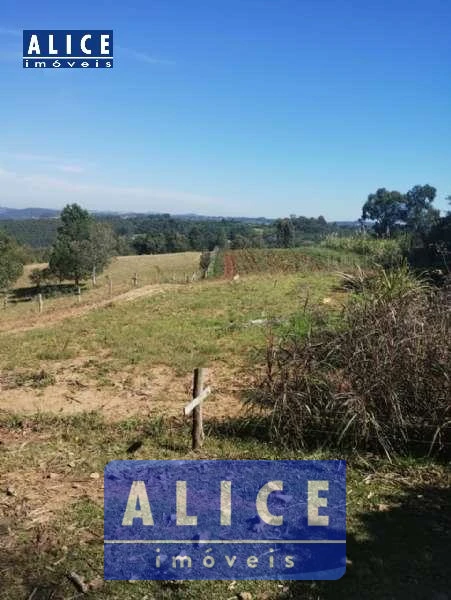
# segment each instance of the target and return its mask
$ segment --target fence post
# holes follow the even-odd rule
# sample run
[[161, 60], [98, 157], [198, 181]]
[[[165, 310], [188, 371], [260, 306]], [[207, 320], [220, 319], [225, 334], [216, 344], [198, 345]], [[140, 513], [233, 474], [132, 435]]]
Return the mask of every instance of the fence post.
[[139, 273], [135, 272], [133, 278], [133, 283], [134, 287], [137, 287], [138, 285], [138, 274]]
[[[202, 401], [193, 410], [192, 446], [192, 450], [197, 450], [202, 446], [202, 442], [204, 435], [203, 430], [202, 407]], [[204, 368], [197, 368], [194, 370], [193, 387], [193, 399], [200, 395], [203, 390], [204, 378]]]
[[96, 285], [96, 266], [93, 266], [92, 275], [92, 283], [95, 288]]
[[79, 286], [77, 287], [77, 291], [76, 293], [78, 297], [78, 302], [80, 305], [81, 301], [81, 287]]
[[5, 294], [4, 299], [4, 309], [7, 309], [8, 305], [8, 294]]
[[42, 295], [40, 292], [38, 295], [38, 309], [40, 314], [42, 313], [43, 309], [43, 302]]

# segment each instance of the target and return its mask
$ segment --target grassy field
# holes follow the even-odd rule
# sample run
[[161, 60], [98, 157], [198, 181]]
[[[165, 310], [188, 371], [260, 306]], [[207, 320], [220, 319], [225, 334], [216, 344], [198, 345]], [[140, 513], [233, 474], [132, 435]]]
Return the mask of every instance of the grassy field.
[[[19, 328], [24, 324], [33, 325], [41, 321], [51, 322], [56, 314], [71, 316], [71, 311], [84, 307], [88, 308], [135, 290], [133, 279], [136, 272], [138, 279], [138, 289], [153, 285], [183, 283], [194, 274], [198, 275], [200, 254], [195, 252], [188, 253], [115, 257], [110, 265], [97, 279], [96, 286], [90, 281], [83, 283], [80, 301], [71, 282], [65, 282], [52, 288], [42, 290], [44, 299], [44, 311], [42, 315], [38, 314], [37, 289], [30, 284], [29, 275], [34, 268], [45, 268], [46, 264], [33, 264], [25, 266], [23, 275], [17, 282], [10, 294], [7, 308], [0, 307], [0, 330]], [[112, 282], [112, 293], [110, 297], [109, 277]]]
[[[73, 570], [93, 585], [88, 597], [127, 599], [236, 598], [247, 591], [252, 599], [399, 598], [445, 600], [448, 587], [446, 542], [451, 524], [445, 514], [449, 501], [449, 475], [445, 465], [433, 460], [402, 459], [390, 462], [371, 455], [348, 456], [348, 571], [342, 581], [326, 583], [259, 582], [102, 582], [103, 554], [102, 470], [111, 459], [249, 458], [341, 458], [337, 453], [318, 450], [314, 453], [279, 451], [243, 412], [242, 402], [264, 362], [265, 340], [292, 315], [300, 313], [299, 326], [307, 331], [309, 323], [302, 310], [306, 303], [337, 315], [346, 296], [337, 286], [340, 278], [331, 271], [243, 275], [238, 282], [223, 280], [199, 281], [182, 285], [164, 284], [158, 294], [144, 296], [129, 302], [114, 300], [76, 317], [46, 322], [44, 328], [0, 333], [0, 599], [67, 599], [80, 597], [66, 575]], [[206, 365], [215, 393], [205, 402], [206, 440], [201, 453], [191, 453], [189, 425], [180, 414], [190, 394], [192, 368]], [[133, 453], [127, 451], [138, 439], [142, 445]], [[125, 285], [129, 266], [122, 265]], [[185, 260], [192, 255], [177, 256], [173, 261]]]
[[[135, 399], [137, 412], [150, 411], [155, 403], [158, 410], [169, 393], [177, 398], [189, 388], [192, 368], [202, 365], [209, 366], [220, 393], [229, 397], [238, 373], [248, 373], [257, 352], [262, 352], [268, 332], [265, 326], [251, 324], [252, 320], [288, 318], [308, 302], [321, 304], [338, 280], [333, 274], [316, 273], [300, 275], [285, 275], [276, 280], [270, 276], [251, 276], [237, 284], [222, 280], [203, 281], [179, 286], [168, 285], [159, 294], [146, 296], [132, 302], [112, 303], [81, 316], [29, 331], [1, 335], [0, 362], [4, 374], [0, 400], [0, 409], [12, 403], [23, 408], [45, 410], [49, 406], [66, 412], [95, 408], [102, 403], [100, 399], [107, 395], [109, 405], [118, 409], [125, 404], [127, 410], [135, 410], [126, 397]], [[333, 302], [338, 309], [344, 295], [336, 291]]]

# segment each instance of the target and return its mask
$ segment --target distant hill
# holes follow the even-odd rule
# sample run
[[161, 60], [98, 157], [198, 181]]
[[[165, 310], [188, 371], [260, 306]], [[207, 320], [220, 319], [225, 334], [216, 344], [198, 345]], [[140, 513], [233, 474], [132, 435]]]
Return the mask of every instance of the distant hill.
[[[4, 207], [0, 207], [0, 220], [23, 220], [49, 218], [58, 218], [61, 211], [57, 209], [41, 208], [29, 208], [19, 209]], [[193, 213], [186, 214], [170, 214], [172, 218], [180, 219], [188, 221], [212, 221], [216, 222], [224, 220], [244, 223], [256, 225], [269, 225], [277, 219], [262, 217], [242, 217], [212, 216], [200, 215]], [[98, 211], [89, 211], [95, 216], [100, 217], [118, 217], [128, 219], [149, 216], [162, 216], [163, 213], [145, 212], [120, 212], [96, 210]], [[341, 227], [359, 227], [359, 221], [336, 221], [335, 224]]]
[[[4, 207], [0, 207], [0, 220], [23, 220], [49, 218], [58, 218], [61, 210], [44, 208], [29, 208], [19, 209]], [[211, 216], [199, 215], [192, 213], [187, 214], [171, 214], [172, 218], [180, 219], [190, 221], [221, 221], [223, 219], [252, 224], [271, 224], [275, 219], [268, 219], [264, 217], [237, 217]], [[104, 217], [109, 216], [114, 217], [129, 218], [144, 217], [149, 215], [156, 216], [161, 213], [147, 212], [143, 213], [131, 212], [119, 212], [98, 210], [89, 212], [98, 217]]]
[[0, 207], [0, 220], [24, 220], [33, 219], [50, 218], [54, 218], [59, 217], [60, 211], [55, 209], [39, 208], [31, 208], [17, 209], [5, 207]]

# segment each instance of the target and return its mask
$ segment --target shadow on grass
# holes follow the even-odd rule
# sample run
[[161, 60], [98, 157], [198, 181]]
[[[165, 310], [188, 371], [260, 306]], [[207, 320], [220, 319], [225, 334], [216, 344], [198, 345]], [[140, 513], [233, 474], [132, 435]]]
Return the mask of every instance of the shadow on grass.
[[[417, 486], [407, 488], [398, 496], [384, 495], [382, 509], [358, 513], [352, 517], [353, 534], [348, 536], [347, 553], [350, 563], [342, 580], [327, 582], [284, 582], [284, 591], [260, 595], [261, 585], [248, 582], [252, 598], [315, 600], [358, 600], [362, 599], [381, 600], [448, 600], [451, 583], [449, 569], [449, 536], [451, 532], [451, 521], [449, 511], [451, 496], [450, 489], [434, 486]], [[69, 549], [65, 561], [60, 562], [63, 540], [54, 539], [44, 527], [30, 543], [3, 550], [0, 554], [0, 571], [2, 575], [4, 598], [30, 598], [41, 600], [71, 598], [78, 597], [77, 591], [67, 579], [67, 573], [73, 570], [84, 575], [88, 579], [101, 576], [102, 552], [101, 539], [96, 540], [95, 546], [77, 545]], [[131, 586], [127, 583], [113, 582], [102, 585], [100, 589], [89, 593], [89, 597], [98, 598], [118, 597], [132, 600], [145, 597], [171, 599], [212, 597], [208, 582], [143, 582]], [[213, 589], [218, 600], [239, 597], [218, 582]]]
[[[349, 561], [346, 574], [342, 579], [334, 582], [318, 582], [314, 587], [317, 599], [325, 600], [341, 598], [348, 600], [360, 599], [389, 600], [448, 600], [451, 587], [451, 572], [449, 568], [449, 542], [451, 530], [451, 489], [433, 486], [418, 486], [405, 489], [403, 494], [395, 496], [385, 496], [378, 510], [359, 513], [353, 517], [353, 528], [357, 532], [347, 537], [347, 554]], [[304, 582], [291, 582], [288, 598], [303, 598], [308, 584]]]
[[264, 418], [260, 418], [243, 416], [229, 417], [226, 419], [210, 419], [204, 423], [204, 427], [206, 435], [229, 440], [234, 439], [244, 441], [254, 441], [269, 442], [268, 427], [268, 420]]
[[[44, 298], [57, 297], [67, 295], [74, 295], [76, 292], [76, 288], [74, 284], [69, 284], [66, 283], [62, 284], [41, 285], [40, 288], [26, 287], [18, 288], [11, 291], [9, 295], [8, 302], [13, 303], [28, 302], [33, 300], [40, 292]], [[80, 286], [82, 291], [87, 287], [84, 283]]]

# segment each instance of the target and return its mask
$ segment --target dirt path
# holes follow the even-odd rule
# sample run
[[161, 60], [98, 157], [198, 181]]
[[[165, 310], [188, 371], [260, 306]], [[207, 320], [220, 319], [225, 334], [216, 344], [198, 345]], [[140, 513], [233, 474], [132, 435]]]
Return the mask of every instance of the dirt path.
[[41, 328], [44, 328], [67, 319], [82, 316], [92, 311], [112, 304], [131, 301], [144, 297], [164, 293], [169, 290], [179, 289], [182, 286], [178, 284], [153, 284], [134, 289], [122, 294], [96, 302], [89, 304], [73, 307], [56, 312], [51, 312], [41, 315], [38, 321], [30, 325], [22, 326], [18, 326], [14, 323], [1, 330], [0, 333], [19, 333]]
[[236, 269], [235, 265], [234, 258], [230, 253], [226, 252], [224, 256], [224, 278], [227, 279], [233, 279], [233, 278], [236, 273]]

